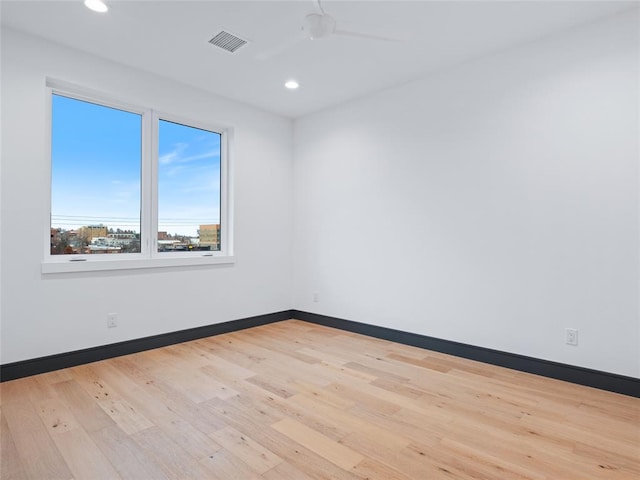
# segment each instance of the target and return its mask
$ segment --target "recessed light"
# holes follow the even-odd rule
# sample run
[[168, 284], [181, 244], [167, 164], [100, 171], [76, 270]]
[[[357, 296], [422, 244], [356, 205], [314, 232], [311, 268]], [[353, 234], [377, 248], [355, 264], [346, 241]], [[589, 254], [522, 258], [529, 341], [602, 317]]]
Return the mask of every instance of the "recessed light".
[[100, 0], [85, 0], [84, 3], [85, 6], [93, 11], [101, 13], [104, 13], [108, 11], [108, 9], [107, 5]]
[[299, 88], [299, 83], [295, 80], [289, 80], [283, 85], [288, 89], [289, 89], [293, 90]]

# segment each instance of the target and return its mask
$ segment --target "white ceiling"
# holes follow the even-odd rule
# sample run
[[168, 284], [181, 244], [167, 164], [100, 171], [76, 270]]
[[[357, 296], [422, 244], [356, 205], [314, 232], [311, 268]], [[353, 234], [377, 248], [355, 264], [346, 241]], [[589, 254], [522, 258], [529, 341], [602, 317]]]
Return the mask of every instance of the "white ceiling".
[[[43, 37], [49, 40], [166, 77], [288, 117], [298, 117], [366, 94], [409, 81], [460, 62], [638, 6], [638, 2], [554, 0], [546, 1], [370, 1], [322, 1], [323, 9], [337, 19], [338, 28], [400, 38], [398, 43], [337, 36], [316, 40], [302, 40], [301, 26], [305, 15], [319, 10], [313, 0], [267, 1], [187, 1], [125, 1], [105, 0], [111, 9], [105, 14], [97, 14], [84, 7], [82, 0], [60, 1], [1, 0], [2, 25]], [[210, 45], [207, 41], [220, 30], [226, 30], [249, 40], [249, 44], [232, 54]], [[298, 91], [284, 90], [283, 82], [295, 77], [302, 85]]]

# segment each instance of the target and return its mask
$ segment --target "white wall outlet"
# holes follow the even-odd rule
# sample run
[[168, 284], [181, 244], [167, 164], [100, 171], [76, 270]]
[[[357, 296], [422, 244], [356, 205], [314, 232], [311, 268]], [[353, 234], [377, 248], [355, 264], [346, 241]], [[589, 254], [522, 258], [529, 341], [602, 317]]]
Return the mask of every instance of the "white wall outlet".
[[109, 328], [113, 328], [117, 327], [118, 319], [118, 314], [116, 313], [108, 313], [107, 316], [107, 327]]
[[318, 292], [314, 292], [313, 295], [313, 301], [314, 303], [318, 303], [319, 301], [319, 294]]
[[566, 328], [565, 331], [565, 340], [566, 344], [576, 346], [578, 345], [578, 330], [576, 329], [570, 328]]

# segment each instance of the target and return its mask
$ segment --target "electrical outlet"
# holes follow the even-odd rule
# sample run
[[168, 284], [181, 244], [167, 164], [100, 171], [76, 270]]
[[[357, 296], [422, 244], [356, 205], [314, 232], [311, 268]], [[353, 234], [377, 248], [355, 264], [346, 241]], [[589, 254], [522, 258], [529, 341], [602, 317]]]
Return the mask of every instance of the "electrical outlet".
[[319, 294], [318, 292], [314, 292], [313, 295], [313, 301], [314, 303], [318, 303], [319, 301]]
[[565, 331], [565, 340], [566, 344], [576, 346], [578, 345], [578, 329], [566, 328]]
[[107, 316], [107, 327], [109, 328], [113, 328], [117, 327], [118, 318], [118, 314], [116, 313], [108, 313]]

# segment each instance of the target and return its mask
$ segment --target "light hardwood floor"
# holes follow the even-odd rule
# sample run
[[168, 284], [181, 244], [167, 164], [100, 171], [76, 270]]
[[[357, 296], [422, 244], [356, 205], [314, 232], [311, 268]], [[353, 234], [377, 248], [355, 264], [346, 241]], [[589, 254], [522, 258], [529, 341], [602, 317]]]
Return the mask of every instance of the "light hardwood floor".
[[640, 400], [293, 320], [7, 382], [1, 383], [1, 479], [218, 479], [222, 480], [395, 479], [635, 479], [640, 479]]

